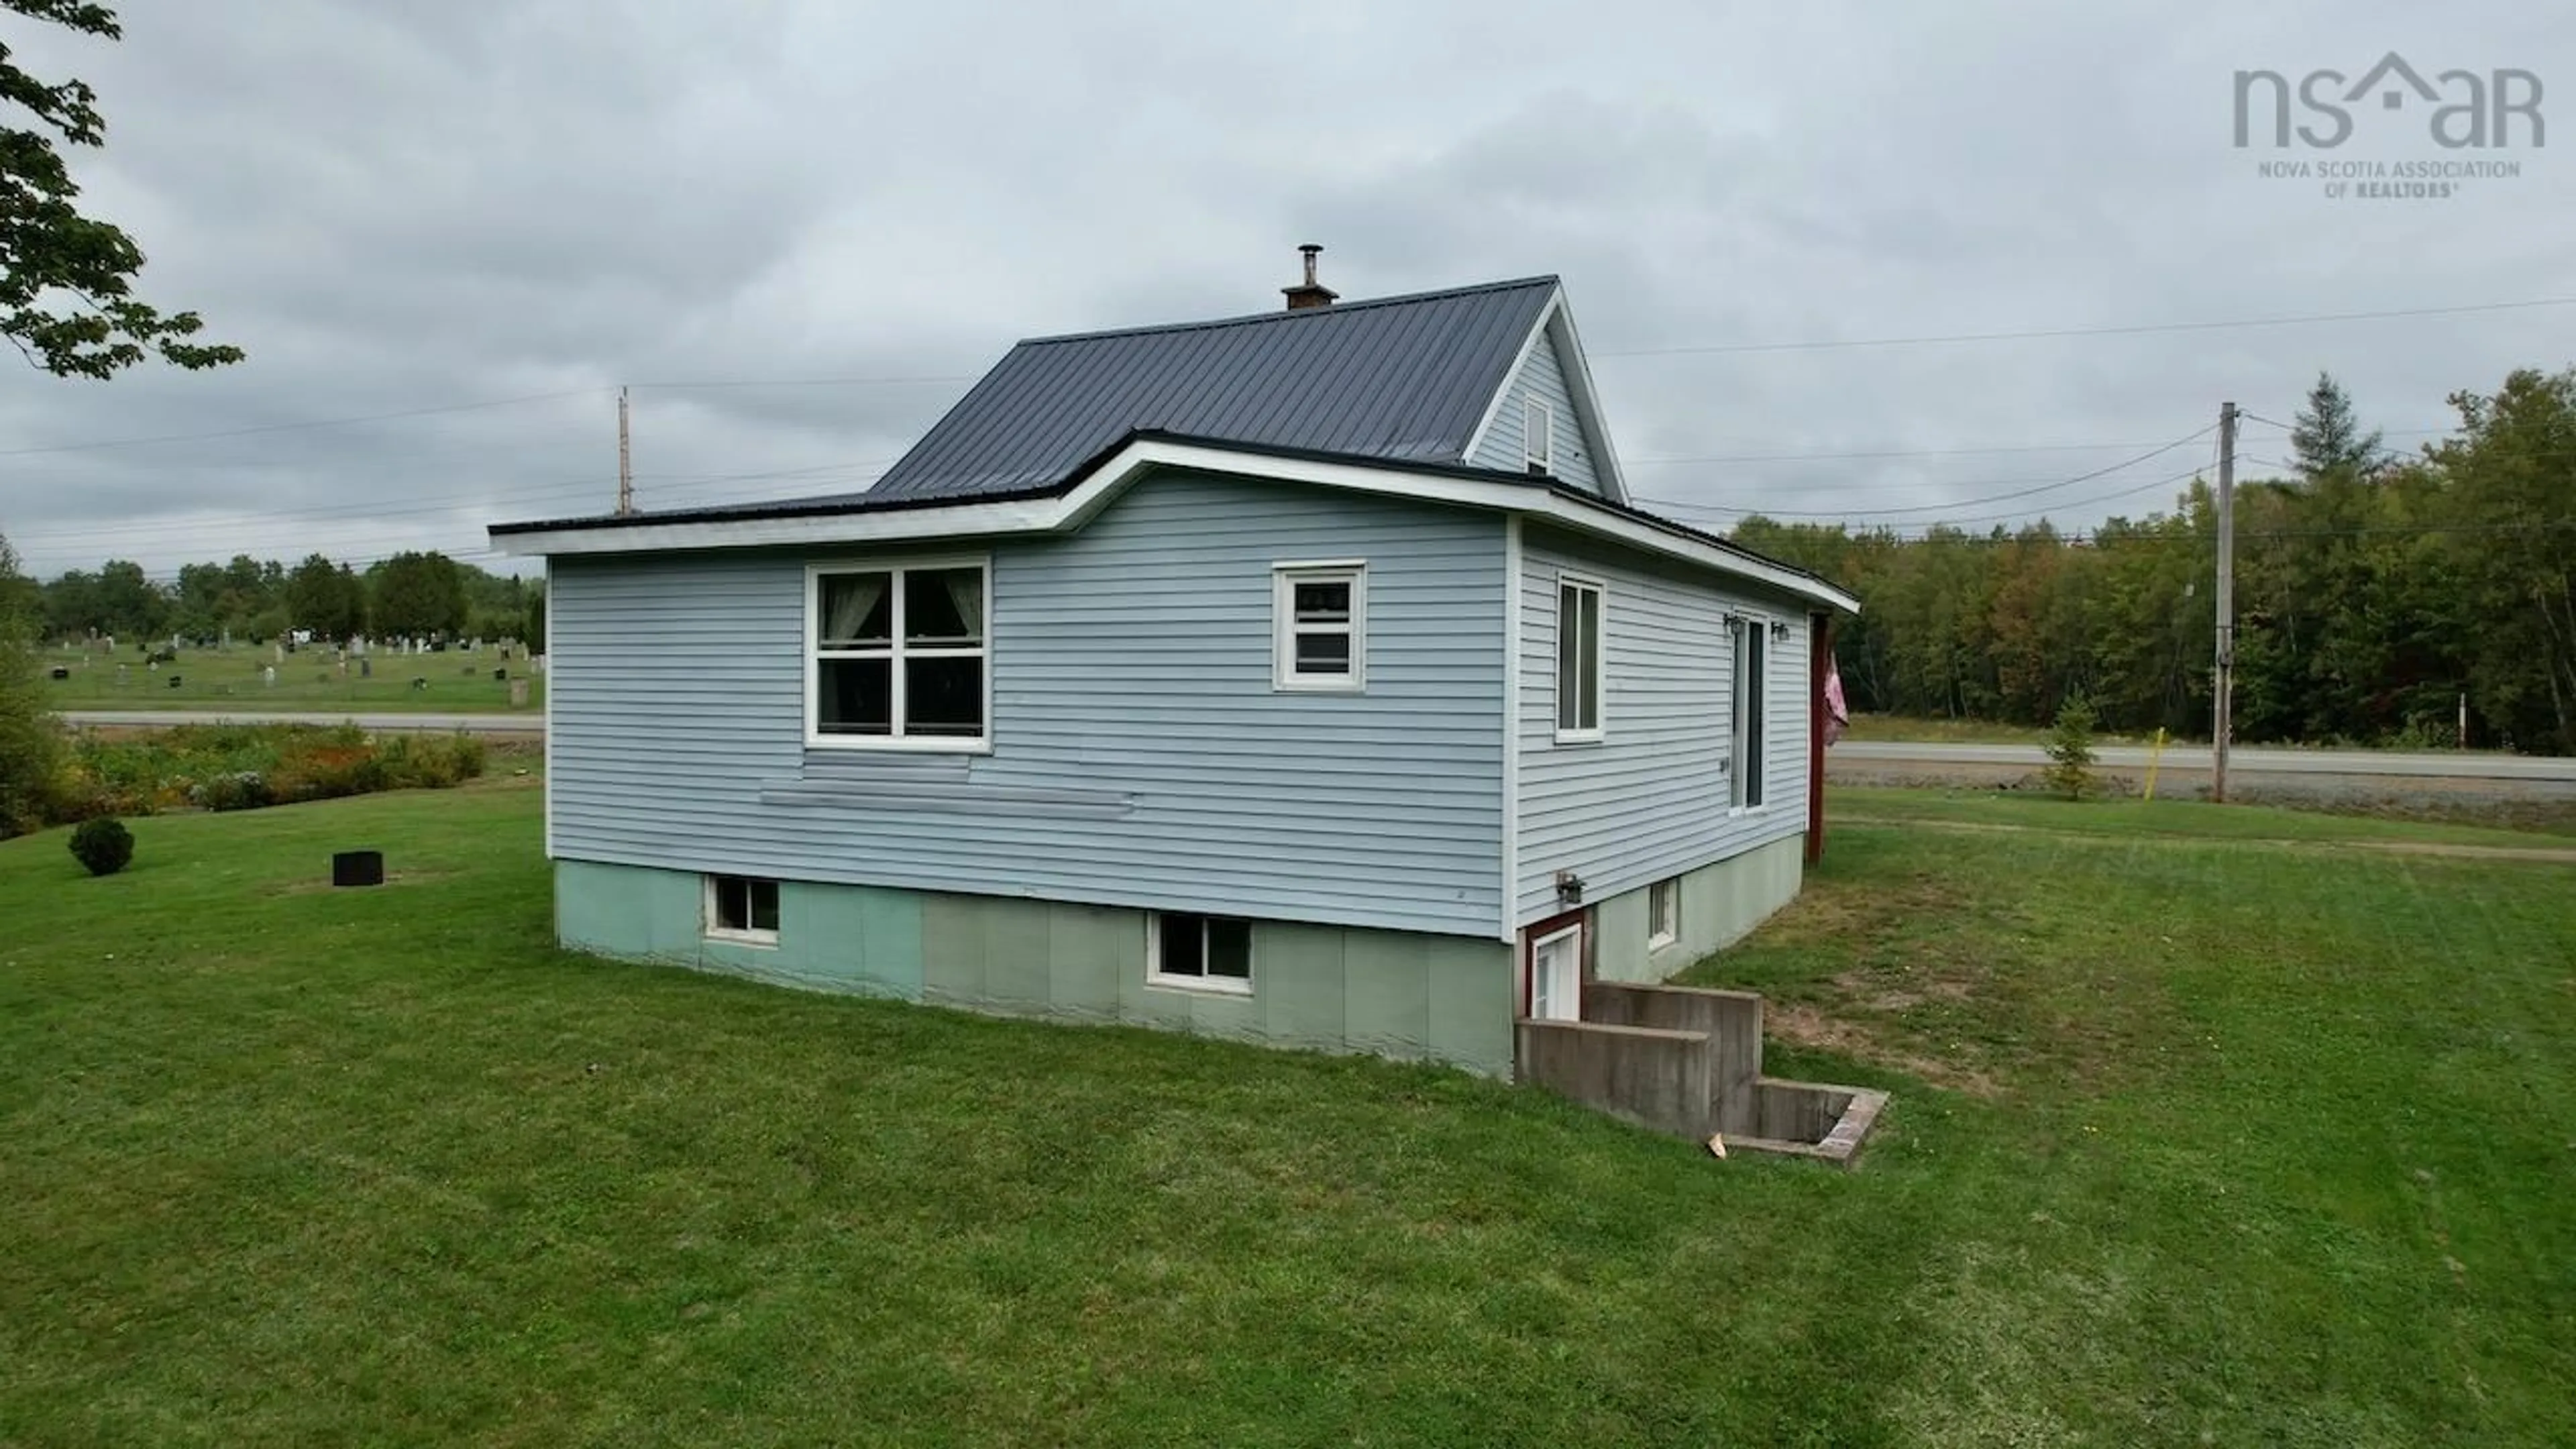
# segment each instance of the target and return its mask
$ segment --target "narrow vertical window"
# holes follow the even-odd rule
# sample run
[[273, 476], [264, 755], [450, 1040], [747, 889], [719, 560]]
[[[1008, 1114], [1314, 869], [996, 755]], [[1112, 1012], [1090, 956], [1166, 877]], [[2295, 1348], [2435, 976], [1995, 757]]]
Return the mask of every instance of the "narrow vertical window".
[[1357, 692], [1365, 687], [1366, 621], [1366, 565], [1355, 563], [1274, 565], [1274, 687], [1281, 690]]
[[1662, 948], [1671, 944], [1678, 938], [1679, 914], [1679, 878], [1669, 878], [1655, 883], [1649, 887], [1648, 904], [1649, 927], [1648, 946], [1650, 950]]
[[1552, 408], [1543, 400], [1533, 397], [1524, 400], [1524, 447], [1526, 463], [1532, 472], [1547, 473], [1552, 471], [1553, 459]]
[[1598, 583], [1562, 576], [1559, 581], [1556, 648], [1556, 736], [1561, 742], [1599, 739], [1601, 732], [1603, 588]]
[[1728, 623], [1734, 644], [1732, 731], [1733, 758], [1729, 771], [1731, 807], [1744, 809], [1757, 808], [1763, 804], [1764, 745], [1768, 626], [1765, 620], [1738, 618]]

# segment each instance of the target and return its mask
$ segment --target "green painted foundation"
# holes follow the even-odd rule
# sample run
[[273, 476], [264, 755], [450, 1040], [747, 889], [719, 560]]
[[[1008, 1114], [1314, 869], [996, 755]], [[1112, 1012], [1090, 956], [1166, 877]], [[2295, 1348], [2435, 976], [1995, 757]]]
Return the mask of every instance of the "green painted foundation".
[[557, 927], [563, 945], [604, 955], [673, 964], [805, 988], [866, 994], [980, 1011], [1081, 1022], [1153, 1026], [1281, 1046], [1439, 1061], [1497, 1077], [1512, 1073], [1514, 972], [1511, 949], [1497, 940], [1264, 921], [1255, 922], [1252, 994], [1242, 995], [1147, 986], [1145, 973], [1147, 912], [1035, 900], [783, 881], [775, 946], [707, 940], [703, 928], [703, 879], [692, 873], [564, 860], [556, 863]]
[[1789, 836], [1681, 876], [1678, 933], [1673, 942], [1649, 949], [1648, 889], [1638, 889], [1602, 900], [1595, 908], [1594, 970], [1600, 980], [1648, 984], [1659, 982], [1739, 940], [1796, 896], [1802, 883], [1803, 837]]

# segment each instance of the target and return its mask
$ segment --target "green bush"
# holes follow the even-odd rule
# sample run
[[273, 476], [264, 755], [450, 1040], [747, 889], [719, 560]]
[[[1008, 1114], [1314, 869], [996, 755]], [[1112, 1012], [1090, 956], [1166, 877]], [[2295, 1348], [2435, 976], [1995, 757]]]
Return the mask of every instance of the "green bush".
[[259, 772], [246, 770], [217, 774], [197, 782], [189, 791], [191, 803], [211, 811], [228, 811], [262, 808], [275, 802], [275, 795], [268, 780]]
[[131, 860], [134, 850], [133, 838], [125, 826], [114, 818], [103, 817], [86, 821], [74, 831], [69, 842], [69, 850], [93, 876], [106, 876], [122, 870]]

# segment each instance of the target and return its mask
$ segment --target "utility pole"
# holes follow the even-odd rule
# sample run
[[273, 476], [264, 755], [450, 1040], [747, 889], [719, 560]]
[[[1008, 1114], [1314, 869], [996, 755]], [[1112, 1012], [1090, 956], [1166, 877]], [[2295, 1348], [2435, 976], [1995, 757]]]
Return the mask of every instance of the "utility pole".
[[618, 467], [619, 481], [616, 514], [627, 515], [633, 512], [633, 504], [629, 428], [630, 408], [627, 388], [621, 385], [618, 403]]
[[2231, 741], [2235, 622], [2233, 613], [2234, 537], [2233, 499], [2234, 461], [2238, 416], [2235, 403], [2223, 402], [2220, 412], [2216, 534], [2215, 663], [2213, 695], [2213, 801], [2224, 803], [2227, 797], [2228, 770]]

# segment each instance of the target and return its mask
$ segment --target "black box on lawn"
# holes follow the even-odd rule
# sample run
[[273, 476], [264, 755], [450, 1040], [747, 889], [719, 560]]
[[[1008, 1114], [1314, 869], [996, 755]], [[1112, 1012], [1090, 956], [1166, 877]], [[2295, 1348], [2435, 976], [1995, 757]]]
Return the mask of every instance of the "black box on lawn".
[[335, 887], [373, 886], [382, 884], [384, 880], [383, 854], [375, 849], [335, 853], [333, 857], [332, 882]]

